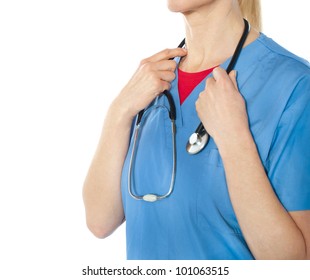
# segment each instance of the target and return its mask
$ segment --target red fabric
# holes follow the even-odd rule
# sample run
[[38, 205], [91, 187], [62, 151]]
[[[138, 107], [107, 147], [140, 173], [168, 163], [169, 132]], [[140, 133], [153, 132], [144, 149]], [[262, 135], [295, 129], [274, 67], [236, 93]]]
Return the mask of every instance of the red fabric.
[[202, 80], [212, 72], [215, 67], [199, 72], [191, 73], [185, 72], [179, 69], [178, 70], [178, 87], [180, 103], [182, 106], [182, 104], [194, 89]]

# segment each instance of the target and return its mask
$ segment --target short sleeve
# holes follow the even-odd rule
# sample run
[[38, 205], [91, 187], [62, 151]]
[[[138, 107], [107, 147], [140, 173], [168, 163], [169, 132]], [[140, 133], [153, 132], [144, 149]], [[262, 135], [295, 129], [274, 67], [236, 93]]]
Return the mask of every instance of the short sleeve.
[[279, 122], [276, 130], [274, 136], [267, 161], [267, 170], [270, 181], [280, 201], [287, 211], [310, 210], [310, 77], [308, 76], [300, 80], [292, 93]]

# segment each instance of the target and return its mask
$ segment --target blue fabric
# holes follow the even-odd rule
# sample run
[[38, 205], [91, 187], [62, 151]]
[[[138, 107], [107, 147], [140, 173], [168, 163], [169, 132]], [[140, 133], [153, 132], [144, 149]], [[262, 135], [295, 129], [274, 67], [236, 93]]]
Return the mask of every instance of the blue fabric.
[[[205, 80], [199, 84], [180, 107], [176, 78], [172, 83], [171, 93], [175, 101], [177, 112], [177, 134], [176, 138], [177, 152], [177, 169], [174, 191], [168, 199], [153, 203], [134, 200], [128, 193], [127, 179], [130, 153], [132, 148], [132, 141], [123, 167], [122, 190], [124, 209], [126, 218], [127, 254], [128, 259], [254, 259], [244, 239], [229, 197], [222, 161], [217, 148], [212, 138], [205, 149], [197, 155], [189, 155], [185, 148], [188, 138], [200, 122], [195, 109], [195, 101], [205, 85]], [[244, 48], [236, 65], [239, 89], [246, 101], [251, 131], [255, 140], [261, 159], [275, 192], [287, 211], [310, 210], [310, 68], [308, 63], [285, 50], [262, 33], [257, 40]], [[137, 194], [156, 193], [166, 193], [169, 187], [172, 168], [172, 149], [170, 120], [162, 109], [150, 111], [146, 114], [134, 168], [134, 190]], [[164, 98], [160, 98], [158, 104], [168, 105]], [[229, 60], [221, 66], [226, 69]]]

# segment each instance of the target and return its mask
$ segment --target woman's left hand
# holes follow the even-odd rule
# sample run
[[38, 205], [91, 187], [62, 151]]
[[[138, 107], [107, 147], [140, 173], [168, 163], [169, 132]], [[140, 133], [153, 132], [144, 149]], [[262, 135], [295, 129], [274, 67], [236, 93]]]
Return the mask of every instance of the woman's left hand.
[[229, 145], [233, 143], [232, 141], [238, 142], [243, 135], [249, 135], [249, 128], [245, 102], [238, 89], [236, 78], [236, 71], [231, 71], [229, 76], [224, 69], [218, 67], [213, 70], [213, 76], [206, 81], [206, 86], [204, 91], [200, 93], [198, 100], [196, 102], [196, 109], [199, 117], [208, 133], [214, 140], [219, 148], [224, 145]]

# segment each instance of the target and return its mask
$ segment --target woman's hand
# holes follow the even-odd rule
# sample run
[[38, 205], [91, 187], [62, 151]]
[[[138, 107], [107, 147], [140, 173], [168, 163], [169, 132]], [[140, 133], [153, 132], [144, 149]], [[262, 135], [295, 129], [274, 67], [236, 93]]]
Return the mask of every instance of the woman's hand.
[[[131, 79], [111, 105], [107, 113], [98, 146], [84, 183], [83, 194], [86, 212], [86, 218], [88, 227], [97, 237], [104, 238], [111, 234], [124, 220], [124, 211], [122, 202], [121, 183], [122, 172], [125, 159], [128, 152], [132, 119], [136, 114], [147, 106], [158, 95], [165, 90], [170, 89], [170, 83], [175, 77], [176, 62], [168, 59], [178, 56], [183, 56], [187, 54], [186, 50], [178, 49], [165, 50], [141, 61], [140, 65]], [[111, 139], [118, 139], [116, 146]]]
[[199, 117], [207, 131], [213, 138], [219, 148], [226, 145], [230, 145], [233, 141], [238, 142], [243, 135], [249, 135], [249, 131], [248, 118], [246, 110], [245, 102], [238, 89], [236, 78], [236, 72], [233, 71], [228, 75], [224, 69], [218, 67], [213, 70], [213, 76], [206, 81], [206, 86], [204, 91], [200, 93], [198, 100], [196, 102], [196, 109]]
[[117, 104], [123, 108], [132, 118], [140, 111], [146, 107], [161, 93], [165, 90], [170, 90], [170, 84], [175, 78], [174, 72], [176, 68], [176, 62], [169, 59], [179, 56], [185, 56], [187, 53], [186, 49], [177, 48], [173, 49], [166, 49], [146, 59], [142, 60], [137, 70], [126, 86], [123, 89], [116, 100]]

